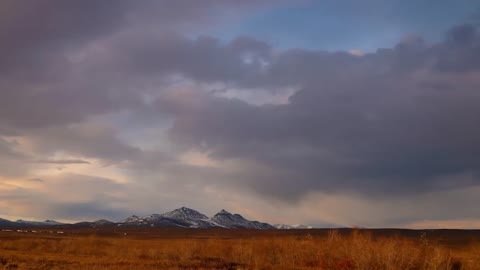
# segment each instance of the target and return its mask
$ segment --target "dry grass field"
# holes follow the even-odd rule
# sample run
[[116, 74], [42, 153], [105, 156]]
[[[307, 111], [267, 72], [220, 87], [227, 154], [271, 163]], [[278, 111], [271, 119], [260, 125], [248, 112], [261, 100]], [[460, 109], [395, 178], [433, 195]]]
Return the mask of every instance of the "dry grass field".
[[118, 270], [129, 269], [305, 269], [374, 270], [378, 269], [399, 270], [460, 270], [480, 269], [480, 245], [478, 232], [447, 231], [345, 230], [259, 231], [237, 230], [177, 230], [171, 229], [136, 231], [117, 231], [112, 229], [103, 231], [87, 230], [66, 230], [61, 233], [40, 230], [35, 232], [0, 232], [0, 269], [36, 269], [40, 270], [69, 269], [114, 269]]

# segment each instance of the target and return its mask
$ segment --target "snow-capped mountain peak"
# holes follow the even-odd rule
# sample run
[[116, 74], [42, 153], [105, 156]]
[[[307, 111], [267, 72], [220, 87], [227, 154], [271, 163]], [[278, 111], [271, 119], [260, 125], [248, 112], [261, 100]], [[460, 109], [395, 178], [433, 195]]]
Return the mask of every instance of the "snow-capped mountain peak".
[[195, 210], [186, 207], [182, 207], [163, 214], [162, 216], [169, 218], [180, 220], [208, 220], [207, 216]]
[[230, 213], [224, 209], [221, 210], [221, 211], [216, 214], [216, 215], [220, 214], [227, 215], [231, 215], [231, 213]]
[[187, 228], [226, 228], [231, 229], [235, 228], [250, 229], [277, 229], [268, 223], [264, 223], [257, 221], [252, 221], [245, 218], [241, 215], [236, 213], [231, 213], [223, 209], [216, 214], [211, 218], [193, 209], [185, 207], [181, 207], [172, 211], [167, 212], [163, 214], [154, 214], [143, 216], [133, 215], [119, 222], [112, 222], [104, 219], [100, 219], [92, 222], [85, 221], [72, 224], [65, 224], [51, 220], [47, 220], [42, 222], [36, 221], [17, 220], [16, 222], [0, 219], [0, 226], [16, 226], [24, 227], [29, 226], [49, 226], [60, 225], [64, 227], [80, 228], [85, 227], [106, 228], [114, 226], [131, 227], [158, 227]]
[[274, 229], [274, 227], [266, 223], [262, 223], [257, 221], [251, 221], [246, 219], [239, 214], [232, 214], [227, 211], [223, 209], [219, 212], [211, 219], [214, 223], [227, 228], [235, 228], [258, 229]]
[[120, 222], [123, 223], [130, 223], [137, 222], [140, 218], [139, 216], [133, 215], [129, 217], [122, 221]]

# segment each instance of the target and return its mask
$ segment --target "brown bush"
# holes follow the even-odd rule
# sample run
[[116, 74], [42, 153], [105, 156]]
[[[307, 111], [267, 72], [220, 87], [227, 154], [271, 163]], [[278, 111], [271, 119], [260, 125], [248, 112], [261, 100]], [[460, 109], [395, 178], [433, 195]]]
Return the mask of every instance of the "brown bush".
[[351, 233], [342, 235], [334, 230], [325, 236], [312, 236], [308, 232], [296, 235], [259, 235], [255, 237], [227, 237], [221, 233], [215, 233], [208, 237], [185, 237], [148, 239], [148, 237], [122, 236], [77, 236], [65, 234], [64, 236], [48, 236], [44, 235], [7, 237], [0, 236], [0, 269], [66, 269], [260, 269], [375, 270], [459, 270], [480, 269], [480, 255], [478, 246], [468, 245], [454, 249], [428, 241], [424, 237], [416, 239], [392, 236], [386, 237], [375, 237], [370, 234], [356, 230]]

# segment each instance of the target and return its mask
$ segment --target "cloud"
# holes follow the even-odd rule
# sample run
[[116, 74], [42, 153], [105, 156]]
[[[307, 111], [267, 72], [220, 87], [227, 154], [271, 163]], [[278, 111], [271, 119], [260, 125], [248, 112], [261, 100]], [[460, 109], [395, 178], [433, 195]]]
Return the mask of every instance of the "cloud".
[[54, 164], [63, 164], [61, 165], [68, 164], [90, 164], [90, 162], [83, 160], [69, 159], [65, 159], [63, 160], [37, 160], [36, 163]]
[[[341, 211], [339, 215], [330, 212], [320, 217], [328, 224], [371, 224], [368, 220], [385, 224], [405, 224], [421, 217], [392, 204], [376, 209], [378, 202], [392, 201], [399, 203], [405, 198], [413, 198], [421, 204], [423, 195], [436, 194], [430, 204], [437, 202], [445, 207], [465, 190], [479, 186], [480, 131], [478, 127], [480, 72], [480, 40], [478, 29], [471, 25], [460, 25], [447, 32], [444, 40], [431, 44], [419, 35], [406, 35], [394, 48], [381, 48], [373, 52], [323, 51], [298, 48], [285, 50], [263, 40], [243, 35], [228, 41], [208, 35], [207, 29], [215, 16], [228, 17], [231, 11], [256, 9], [275, 4], [269, 1], [201, 1], [144, 1], [140, 4], [129, 1], [110, 2], [86, 1], [79, 3], [52, 0], [33, 4], [22, 1], [5, 1], [0, 4], [0, 59], [0, 116], [0, 178], [8, 180], [9, 192], [3, 194], [3, 205], [17, 205], [13, 211], [18, 215], [38, 214], [68, 219], [98, 217], [118, 218], [135, 210], [156, 212], [159, 204], [165, 209], [187, 203], [209, 210], [226, 201], [232, 208], [246, 211], [257, 217], [266, 212], [278, 213], [267, 205], [291, 206], [289, 217], [315, 222], [315, 215], [309, 204]], [[349, 217], [355, 204], [378, 211], [363, 210], [366, 218]], [[455, 219], [453, 215], [437, 212], [427, 218], [432, 220]], [[476, 213], [459, 211], [463, 203], [450, 206], [464, 219]], [[398, 220], [391, 219], [392, 209], [404, 211]], [[257, 213], [248, 200], [265, 206]], [[54, 165], [66, 165], [63, 171], [52, 170]], [[420, 211], [425, 216], [433, 207]], [[473, 206], [476, 200], [464, 201]], [[382, 212], [375, 220], [374, 212]]]
[[[478, 34], [469, 27], [462, 26], [460, 30], [455, 27], [444, 42], [428, 47], [415, 41], [403, 42], [393, 49], [382, 49], [359, 58], [343, 53], [330, 53], [295, 49], [276, 54], [255, 82], [261, 85], [297, 85], [300, 90], [291, 96], [288, 104], [257, 106], [242, 101], [205, 94], [194, 89], [177, 91], [160, 96], [156, 104], [159, 109], [175, 116], [175, 121], [170, 133], [172, 141], [196, 150], [208, 152], [212, 159], [240, 159], [258, 162], [256, 165], [273, 172], [267, 176], [245, 173], [243, 184], [251, 186], [254, 190], [275, 196], [296, 197], [312, 190], [340, 191], [347, 190], [374, 195], [394, 195], [478, 184], [478, 136], [480, 131], [475, 125], [475, 116], [480, 114], [478, 107], [480, 100], [475, 90], [480, 83], [476, 66], [449, 65], [449, 69], [438, 69], [439, 63], [459, 52], [470, 54], [478, 52]], [[456, 175], [471, 174], [468, 179], [460, 180]], [[246, 172], [254, 170], [247, 167]]]
[[114, 217], [118, 218], [127, 213], [125, 209], [119, 210], [116, 204], [121, 203], [123, 199], [119, 198], [119, 193], [126, 192], [125, 187], [110, 179], [102, 178], [94, 176], [73, 174], [69, 173], [62, 173], [56, 176], [46, 176], [40, 181], [34, 180], [35, 186], [17, 186], [15, 189], [1, 192], [0, 205], [9, 209], [9, 213], [2, 213], [11, 215], [33, 217], [39, 219], [50, 217], [68, 220], [77, 220], [98, 218], [105, 217]]
[[17, 141], [8, 139], [0, 136], [0, 177], [19, 177], [23, 176], [27, 173], [29, 169], [29, 165], [27, 163], [29, 156], [25, 153], [19, 149], [19, 144]]
[[[190, 51], [190, 44], [176, 44], [176, 40], [169, 42], [167, 38], [161, 38], [161, 43], [144, 40], [149, 36], [185, 30], [184, 26], [195, 28], [207, 21], [211, 21], [215, 14], [225, 14], [227, 10], [247, 10], [269, 5], [269, 1], [243, 1], [239, 4], [235, 1], [204, 1], [200, 3], [189, 1], [143, 1], [139, 4], [128, 1], [107, 1], [101, 2], [88, 0], [83, 2], [50, 0], [39, 3], [31, 3], [27, 1], [9, 1], [2, 2], [0, 9], [2, 13], [0, 26], [0, 56], [3, 60], [0, 66], [0, 86], [2, 97], [0, 101], [0, 120], [3, 124], [0, 131], [16, 134], [21, 133], [20, 129], [39, 128], [48, 126], [78, 123], [93, 115], [116, 112], [141, 105], [141, 98], [138, 93], [141, 84], [133, 73], [144, 72], [138, 69], [134, 72], [130, 69], [122, 70], [122, 63], [109, 58], [109, 51], [116, 51], [117, 42], [126, 43], [125, 46], [140, 47], [143, 52], [135, 53], [134, 49], [124, 56], [151, 62], [152, 55], [147, 55], [156, 45], [163, 45], [167, 51], [169, 44], [178, 48], [174, 63], [183, 61], [177, 57], [202, 56], [195, 53], [196, 49]], [[214, 41], [206, 38], [198, 40], [197, 49], [205, 48], [206, 54]], [[235, 47], [241, 51], [249, 44], [247, 40]], [[198, 72], [205, 71], [199, 76], [206, 76], [208, 69], [197, 68]], [[134, 38], [140, 38], [141, 43], [135, 44]], [[110, 55], [121, 60], [122, 55]], [[198, 61], [208, 59], [206, 55]], [[125, 37], [122, 41], [116, 36]], [[167, 58], [160, 61], [168, 63]]]
[[113, 128], [105, 125], [93, 124], [86, 124], [80, 124], [65, 126], [58, 128], [51, 128], [38, 130], [29, 136], [31, 146], [36, 152], [53, 154], [57, 151], [63, 151], [78, 156], [108, 160], [114, 160], [119, 161], [133, 159], [142, 151], [136, 147], [128, 145], [120, 140], [117, 135], [117, 131]]
[[30, 178], [32, 179], [28, 179], [28, 181], [35, 182], [43, 182], [43, 180], [39, 178]]

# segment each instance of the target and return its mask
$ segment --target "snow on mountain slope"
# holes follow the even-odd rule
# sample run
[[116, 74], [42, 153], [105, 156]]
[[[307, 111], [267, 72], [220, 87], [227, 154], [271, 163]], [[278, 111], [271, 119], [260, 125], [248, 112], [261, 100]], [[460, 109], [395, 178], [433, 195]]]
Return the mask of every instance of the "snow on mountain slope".
[[183, 220], [208, 220], [207, 216], [195, 210], [186, 207], [182, 207], [166, 213], [165, 212], [162, 216], [174, 219]]
[[58, 225], [62, 225], [65, 223], [58, 222], [53, 220], [37, 221], [29, 221], [20, 219], [15, 222], [15, 223], [32, 226], [49, 226]]
[[118, 226], [140, 226], [161, 227], [182, 227], [187, 228], [191, 225], [187, 222], [180, 220], [173, 219], [163, 216], [159, 214], [153, 214], [147, 216], [141, 217], [134, 215], [128, 218], [123, 221], [118, 223]]
[[227, 211], [223, 209], [212, 218], [213, 222], [227, 228], [235, 228], [258, 229], [276, 229], [271, 225], [266, 223], [262, 223], [257, 221], [251, 221], [246, 219], [242, 216], [238, 214], [232, 214]]
[[119, 222], [120, 223], [137, 223], [141, 218], [139, 216], [133, 215], [129, 217], [124, 220]]
[[113, 222], [103, 219], [98, 220], [91, 222], [87, 221], [70, 224], [65, 224], [51, 220], [47, 220], [42, 222], [34, 221], [18, 220], [15, 222], [0, 218], [0, 226], [53, 226], [61, 225], [65, 227], [79, 228], [88, 227], [126, 226], [131, 227], [139, 226], [140, 227], [167, 227], [190, 228], [233, 228], [256, 229], [262, 230], [269, 229], [275, 229], [277, 228], [267, 223], [263, 223], [258, 221], [251, 221], [238, 214], [232, 214], [225, 210], [221, 210], [211, 218], [193, 209], [182, 207], [163, 214], [153, 214], [141, 217], [136, 215], [133, 215], [119, 222]]
[[162, 215], [164, 217], [184, 222], [189, 223], [191, 228], [206, 228], [219, 227], [211, 221], [207, 216], [195, 210], [186, 207], [182, 207], [169, 212]]
[[97, 225], [109, 225], [114, 224], [114, 222], [104, 219], [100, 219], [93, 222], [93, 223]]

